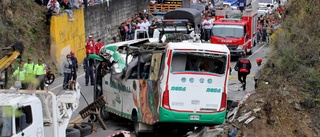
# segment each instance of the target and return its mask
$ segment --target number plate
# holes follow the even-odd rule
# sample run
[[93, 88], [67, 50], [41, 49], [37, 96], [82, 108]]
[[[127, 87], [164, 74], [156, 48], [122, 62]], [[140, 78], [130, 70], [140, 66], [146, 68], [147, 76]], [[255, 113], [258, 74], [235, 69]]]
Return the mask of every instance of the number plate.
[[197, 115], [190, 115], [190, 120], [199, 120], [199, 116]]

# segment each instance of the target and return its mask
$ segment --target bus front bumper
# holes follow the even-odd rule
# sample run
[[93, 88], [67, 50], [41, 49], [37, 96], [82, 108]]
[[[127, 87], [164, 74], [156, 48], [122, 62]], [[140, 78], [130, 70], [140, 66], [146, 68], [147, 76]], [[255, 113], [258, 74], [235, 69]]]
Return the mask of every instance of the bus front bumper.
[[[182, 123], [188, 123], [198, 125], [219, 125], [224, 123], [226, 115], [226, 110], [221, 112], [207, 113], [202, 113], [184, 112], [179, 112], [165, 109], [165, 108], [160, 107], [159, 110], [160, 114], [160, 118], [159, 122], [163, 122]], [[198, 120], [195, 120], [190, 117], [195, 116], [199, 118]]]

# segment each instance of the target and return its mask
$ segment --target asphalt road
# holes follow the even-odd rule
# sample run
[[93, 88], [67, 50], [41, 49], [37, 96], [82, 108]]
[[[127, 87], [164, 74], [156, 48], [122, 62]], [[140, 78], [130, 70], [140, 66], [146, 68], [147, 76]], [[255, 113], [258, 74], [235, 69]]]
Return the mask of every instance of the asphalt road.
[[[248, 75], [247, 82], [247, 88], [244, 92], [240, 87], [241, 85], [240, 83], [237, 79], [237, 72], [234, 71], [233, 70], [229, 79], [228, 89], [228, 99], [231, 100], [241, 100], [245, 94], [249, 92], [254, 91], [254, 83], [253, 76], [257, 67], [255, 61], [258, 57], [263, 59], [263, 63], [267, 61], [266, 60], [265, 56], [269, 51], [269, 47], [267, 46], [256, 44], [258, 45], [253, 48], [253, 54], [249, 56], [246, 57], [250, 59], [250, 60], [252, 64], [251, 74]], [[93, 86], [85, 86], [85, 82], [84, 73], [81, 66], [79, 66], [80, 68], [78, 74], [78, 81], [81, 86], [81, 91], [83, 95], [84, 96], [81, 96], [79, 108], [73, 113], [71, 122], [69, 123], [81, 123], [82, 121], [87, 122], [87, 120], [82, 120], [82, 118], [78, 114], [80, 110], [87, 106], [85, 99], [87, 100], [89, 104], [93, 102]], [[122, 119], [117, 118], [109, 121], [106, 121], [107, 130], [102, 130], [100, 126], [97, 124], [94, 125], [97, 127], [97, 132], [92, 133], [89, 137], [105, 137], [118, 132], [123, 131], [130, 131], [130, 126], [129, 121]], [[57, 93], [62, 90], [62, 85], [63, 77], [58, 77], [53, 84], [48, 87], [52, 90], [56, 93]], [[231, 66], [233, 69], [236, 63], [236, 59], [232, 59]], [[132, 133], [130, 137], [135, 137]]]

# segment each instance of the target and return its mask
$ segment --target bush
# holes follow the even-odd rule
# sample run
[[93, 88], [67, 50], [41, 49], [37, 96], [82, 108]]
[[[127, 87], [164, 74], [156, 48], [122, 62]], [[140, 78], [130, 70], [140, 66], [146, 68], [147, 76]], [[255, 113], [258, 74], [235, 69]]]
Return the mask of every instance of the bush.
[[265, 70], [265, 76], [261, 77], [268, 81], [273, 81], [272, 83], [276, 86], [283, 86], [284, 84], [288, 84], [294, 86], [299, 90], [303, 92], [306, 100], [313, 102], [318, 106], [320, 105], [320, 83], [319, 85], [320, 77], [320, 72], [319, 74], [320, 66], [320, 32], [320, 23], [318, 19], [320, 11], [320, 2], [313, 0], [308, 0], [302, 1], [296, 0], [291, 3], [290, 8], [290, 14], [286, 16], [286, 17], [282, 23], [283, 29], [279, 30], [274, 33], [272, 37], [273, 41], [272, 46], [272, 52], [270, 56], [269, 62], [266, 66], [274, 66], [269, 70]]

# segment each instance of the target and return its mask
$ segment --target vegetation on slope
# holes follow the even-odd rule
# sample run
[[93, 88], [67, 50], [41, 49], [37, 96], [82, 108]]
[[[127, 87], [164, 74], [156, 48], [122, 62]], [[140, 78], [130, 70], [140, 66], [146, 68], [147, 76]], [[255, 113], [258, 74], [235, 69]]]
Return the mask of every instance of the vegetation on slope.
[[320, 24], [319, 20], [320, 14], [320, 1], [316, 0], [290, 0], [289, 12], [282, 24], [283, 27], [281, 33], [276, 34], [271, 46], [272, 50], [268, 57], [268, 61], [263, 70], [263, 73], [259, 85], [260, 86], [256, 93], [250, 97], [240, 112], [247, 111], [257, 108], [262, 108], [260, 112], [253, 114], [258, 118], [248, 125], [242, 125], [239, 130], [241, 135], [248, 136], [257, 136], [261, 137], [268, 136], [295, 136], [299, 137], [310, 136], [320, 136], [320, 129], [320, 82]]
[[50, 44], [49, 43], [49, 27], [45, 23], [45, 15], [46, 11], [45, 8], [37, 4], [32, 0], [0, 0], [0, 48], [7, 47], [12, 45], [17, 42], [22, 42], [25, 47], [25, 52], [23, 56], [22, 55], [23, 59], [31, 57], [35, 62], [39, 57], [49, 61]]

